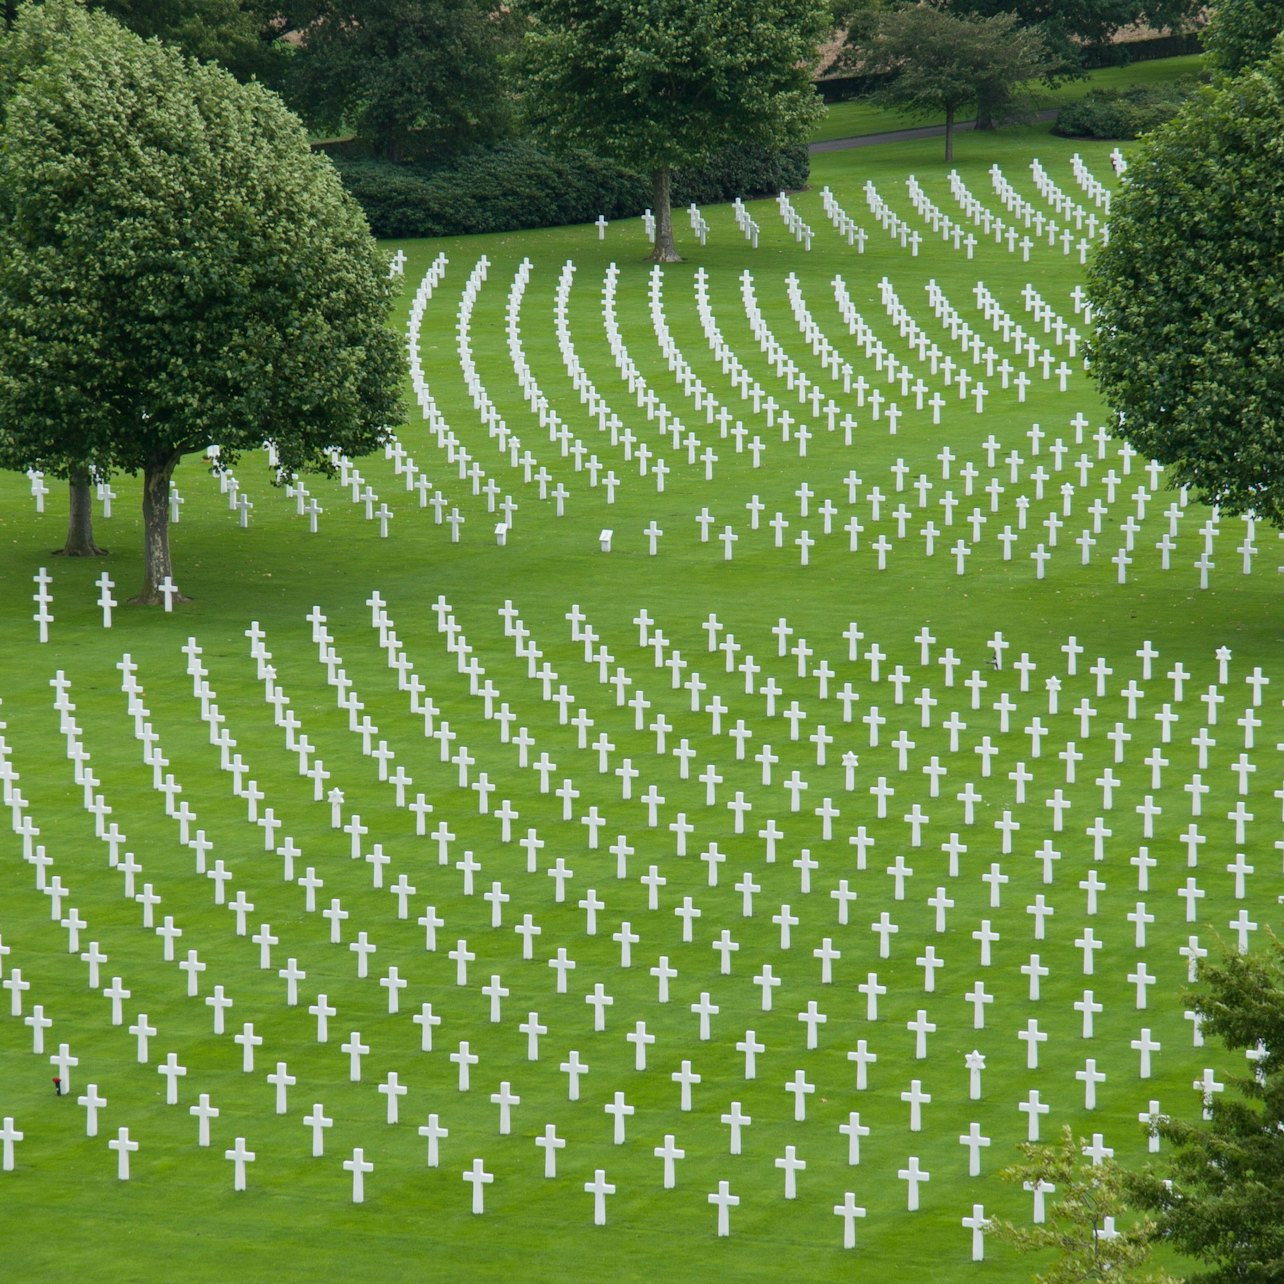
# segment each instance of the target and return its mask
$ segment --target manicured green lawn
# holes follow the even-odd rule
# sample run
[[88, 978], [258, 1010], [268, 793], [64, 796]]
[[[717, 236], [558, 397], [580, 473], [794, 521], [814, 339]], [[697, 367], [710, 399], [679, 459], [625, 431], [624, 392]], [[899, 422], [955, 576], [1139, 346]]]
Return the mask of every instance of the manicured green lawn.
[[[306, 482], [323, 507], [315, 536], [257, 457], [234, 469], [255, 507], [247, 530], [197, 460], [181, 465], [175, 574], [192, 601], [171, 614], [120, 606], [104, 630], [94, 582], [105, 570], [122, 600], [139, 578], [138, 484], [123, 477], [97, 533], [112, 555], [92, 563], [55, 559], [66, 507], [56, 483], [39, 516], [24, 477], [0, 476], [0, 692], [9, 779], [0, 876], [2, 963], [31, 982], [17, 1017], [0, 991], [0, 1112], [25, 1134], [0, 1182], [4, 1276], [15, 1279], [781, 1278], [1028, 1278], [1029, 1265], [997, 1243], [974, 1265], [965, 1215], [1030, 1216], [1029, 1197], [996, 1178], [1027, 1133], [1019, 1103], [1041, 1094], [1043, 1135], [1099, 1133], [1127, 1165], [1147, 1160], [1139, 1111], [1197, 1112], [1196, 1077], [1240, 1068], [1221, 1048], [1194, 1047], [1180, 998], [1188, 937], [1211, 949], [1241, 911], [1264, 928], [1278, 893], [1279, 600], [1276, 539], [1259, 529], [1250, 574], [1242, 574], [1242, 523], [1221, 519], [1208, 591], [1198, 588], [1207, 512], [1177, 501], [1098, 429], [1106, 415], [1077, 360], [1025, 310], [1027, 285], [1074, 325], [1078, 257], [1039, 242], [1028, 261], [983, 237], [971, 259], [929, 231], [906, 194], [909, 175], [950, 219], [965, 221], [935, 141], [820, 156], [795, 208], [815, 233], [805, 253], [768, 200], [750, 205], [762, 239], [753, 251], [725, 207], [705, 209], [711, 235], [652, 285], [641, 222], [410, 244], [399, 327], [436, 256], [448, 263], [423, 306], [417, 349], [439, 425], [414, 405], [399, 438], [419, 474], [465, 519], [458, 544], [382, 455], [357, 465], [392, 517], [386, 539], [337, 479]], [[1070, 157], [1108, 179], [1107, 146], [1072, 146], [1034, 128], [959, 138], [957, 173], [975, 200], [1007, 221], [990, 167], [1045, 213], [1031, 159], [1083, 207]], [[1025, 401], [984, 371], [986, 343], [1015, 359], [979, 306], [981, 287], [1071, 369], [1066, 392], [1037, 368]], [[836, 277], [875, 338], [946, 401], [938, 426], [865, 350], [834, 303]], [[118, 856], [181, 932], [172, 963], [94, 827], [96, 794], [123, 835]], [[84, 926], [74, 953], [23, 845], [42, 847]], [[198, 867], [197, 828], [244, 906], [246, 934]], [[915, 256], [870, 215], [866, 183], [925, 240]], [[300, 772], [304, 735], [363, 857]], [[981, 414], [944, 379], [944, 353], [992, 389]], [[715, 329], [773, 405], [743, 395], [708, 342]], [[983, 341], [974, 356], [932, 311], [930, 282]], [[30, 597], [41, 566], [52, 575], [50, 642], [40, 645]], [[97, 986], [124, 985], [121, 1026], [79, 957], [95, 940], [106, 955]], [[861, 255], [825, 219], [824, 186], [869, 237]], [[54, 1097], [49, 1057], [64, 1042], [76, 1058], [71, 1096]], [[773, 347], [823, 391], [817, 411], [767, 358]], [[849, 1253], [834, 1209], [849, 1191], [867, 1212]], [[126, 1184], [106, 1143], [124, 1125], [140, 1144]], [[932, 1175], [913, 1213], [898, 1173], [914, 1155]], [[358, 1207], [343, 1163], [360, 1146], [374, 1165]], [[685, 425], [676, 445], [644, 407], [649, 387]], [[708, 1198], [725, 1180], [739, 1200], [722, 1240]], [[493, 1176], [478, 1217], [462, 1175], [478, 1157]], [[240, 1193], [224, 1154], [241, 1136], [256, 1156]], [[203, 1092], [220, 1111], [204, 1150], [189, 1110]], [[502, 548], [485, 487], [518, 503]], [[600, 1227], [586, 1185], [600, 1168], [615, 1187]], [[960, 1140], [974, 1121], [990, 1142], [975, 1178]], [[316, 1159], [304, 1117], [318, 1101], [333, 1124]], [[550, 1180], [536, 1140], [549, 1124], [566, 1143]], [[107, 1101], [92, 1139], [78, 1098], [92, 1082]], [[187, 1071], [170, 1106], [158, 1068], [172, 1051]], [[233, 1036], [249, 1021], [263, 1041], [247, 1074]], [[869, 1130], [855, 1166], [840, 1128], [855, 1111]], [[433, 1114], [448, 1131], [433, 1169], [419, 1130]], [[669, 333], [691, 372], [686, 393], [656, 340]], [[657, 1150], [669, 1135], [685, 1153], [667, 1190]], [[916, 1133], [902, 1095], [916, 1080], [931, 1097]], [[1148, 1080], [1131, 1045], [1145, 1028], [1160, 1045]], [[723, 1118], [736, 1104], [751, 1119], [736, 1156]], [[282, 1061], [294, 1078], [283, 1115], [267, 1075]], [[634, 1111], [617, 1146], [608, 1112], [618, 1091]], [[791, 1145], [806, 1166], [789, 1201], [781, 1167]], [[355, 1030], [369, 1050], [354, 1083], [343, 1045]], [[970, 1100], [965, 1054], [986, 1057], [980, 1100]], [[799, 1070], [813, 1089], [799, 1123], [787, 1087]], [[177, 965], [191, 949], [205, 965], [193, 998]], [[572, 1101], [563, 1067], [574, 1051], [589, 1069]], [[37, 1055], [27, 1017], [37, 1003], [52, 1024]], [[363, 979], [351, 948], [361, 931], [378, 948]], [[335, 1011], [324, 1043], [309, 1009], [322, 993]], [[914, 325], [938, 348], [938, 372], [910, 346]], [[529, 408], [542, 397], [568, 430], [564, 441]], [[166, 815], [166, 775], [196, 819]], [[1034, 953], [1048, 970], [1035, 1001], [1025, 972]], [[1107, 1077], [1085, 1109], [1087, 1059]], [[412, 1014], [440, 1017], [427, 1052]], [[390, 1071], [408, 1090], [387, 1123]], [[1205, 840], [1191, 866], [1183, 833], [1193, 823]], [[1031, 1069], [1023, 1029], [1048, 1034]], [[780, 409], [813, 434], [784, 441]], [[506, 1136], [493, 1098], [517, 1095]], [[234, 1002], [214, 1034], [214, 987]], [[856, 1090], [860, 1043], [878, 1058]], [[1084, 1038], [1084, 991], [1103, 1007]], [[460, 1044], [479, 1059], [460, 1091]], [[292, 1007], [281, 969], [305, 971]], [[936, 1026], [916, 1059], [917, 1013]], [[157, 1031], [139, 1062], [139, 1013]], [[978, 1030], [967, 993], [991, 995]], [[674, 1078], [698, 1073], [687, 1111]], [[340, 944], [320, 912], [339, 901]], [[1111, 557], [1133, 542], [1124, 585]], [[636, 1069], [638, 1022], [654, 1040]], [[305, 870], [325, 881], [308, 911]], [[1075, 539], [1099, 526], [1085, 566]], [[763, 1047], [746, 1077], [745, 1033]], [[545, 1030], [529, 1060], [529, 1013]], [[1187, 879], [1204, 895], [1186, 922]], [[411, 802], [433, 806], [419, 837]], [[870, 1020], [869, 974], [885, 989]], [[898, 929], [880, 957], [881, 916]], [[428, 906], [443, 924], [426, 950]], [[284, 836], [300, 851], [285, 879]], [[718, 401], [697, 408], [694, 378]], [[1254, 708], [1252, 676], [1272, 680]]]
[[[1166, 83], [1199, 73], [1203, 60], [1202, 55], [1189, 55], [1175, 58], [1149, 61], [1126, 66], [1097, 69], [1087, 73], [1085, 78], [1066, 82], [1053, 88], [1039, 87], [1036, 92], [1039, 107], [1053, 107], [1076, 101], [1095, 89], [1115, 89], [1136, 85], [1153, 85]], [[813, 131], [812, 142], [818, 142], [892, 131], [924, 125], [943, 123], [943, 118], [924, 118], [855, 99], [830, 105], [827, 114]]]

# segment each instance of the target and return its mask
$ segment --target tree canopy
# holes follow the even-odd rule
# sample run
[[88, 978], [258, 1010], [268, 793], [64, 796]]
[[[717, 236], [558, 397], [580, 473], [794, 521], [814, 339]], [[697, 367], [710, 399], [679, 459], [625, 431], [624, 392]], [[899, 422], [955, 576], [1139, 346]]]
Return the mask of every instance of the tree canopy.
[[1203, 43], [1213, 68], [1225, 75], [1233, 76], [1269, 56], [1273, 40], [1284, 28], [1284, 0], [1222, 0], [1213, 10], [1203, 37]]
[[853, 48], [850, 56], [866, 71], [891, 77], [876, 96], [916, 114], [946, 116], [945, 160], [953, 159], [953, 129], [959, 110], [982, 101], [992, 116], [1014, 103], [1024, 84], [1053, 70], [1042, 36], [1034, 29], [1020, 27], [1014, 14], [1004, 13], [990, 17], [958, 16], [942, 8], [918, 5], [879, 14]]
[[500, 71], [500, 58], [517, 30], [509, 7], [487, 0], [284, 0], [274, 8], [299, 41], [285, 80], [288, 99], [315, 128], [336, 131], [352, 129], [390, 159], [400, 159], [413, 137], [418, 151], [454, 152], [465, 144], [491, 141], [504, 130], [510, 115], [510, 98]]
[[946, 0], [946, 6], [955, 13], [990, 16], [1011, 12], [1022, 26], [1038, 26], [1058, 56], [1077, 63], [1081, 45], [1103, 44], [1123, 28], [1141, 23], [1159, 29], [1183, 26], [1196, 20], [1205, 8], [1202, 0]]
[[[1066, 70], [1079, 66], [1085, 46], [1105, 44], [1123, 28], [1142, 24], [1159, 30], [1192, 26], [1201, 19], [1206, 8], [1202, 0], [926, 0], [960, 18], [1012, 15], [1020, 27], [1038, 29], [1055, 60]], [[882, 13], [916, 6], [921, 0], [838, 0], [834, 15], [839, 25], [850, 31], [858, 45], [867, 35], [872, 22]], [[1270, 0], [1249, 0], [1249, 3], [1270, 3]]]
[[1156, 1129], [1173, 1147], [1173, 1157], [1163, 1169], [1152, 1171], [1132, 1182], [1135, 1197], [1158, 1214], [1158, 1233], [1182, 1253], [1206, 1263], [1211, 1269], [1192, 1278], [1212, 1284], [1284, 1278], [1284, 1222], [1278, 1214], [1284, 1198], [1284, 1031], [1284, 947], [1273, 935], [1266, 946], [1244, 954], [1228, 950], [1200, 967], [1198, 988], [1182, 997], [1202, 1019], [1203, 1033], [1251, 1056], [1242, 1075], [1224, 1076], [1219, 1091], [1206, 1093], [1208, 1119], [1198, 1124], [1164, 1116]]
[[344, 192], [326, 159], [310, 154], [301, 124], [267, 91], [128, 32], [103, 14], [83, 10], [71, 0], [23, 9], [4, 49], [11, 82], [0, 140], [0, 445], [0, 463], [65, 476], [85, 467], [96, 475], [143, 474], [147, 601], [170, 571], [166, 523], [169, 479], [180, 458], [219, 445], [223, 464], [270, 442], [284, 474], [330, 469], [329, 448], [357, 456], [377, 447], [400, 417], [400, 347], [386, 323], [390, 292], [386, 269], [357, 206]]
[[[273, 4], [264, 0], [86, 0], [87, 7], [101, 10], [144, 38], [158, 38], [181, 49], [188, 56], [205, 61], [218, 61], [241, 80], [256, 78], [270, 83], [280, 71], [284, 51], [275, 45]], [[16, 0], [6, 0], [1, 8], [5, 27], [12, 26], [20, 6]]]
[[522, 77], [523, 110], [530, 125], [562, 144], [579, 144], [653, 176], [657, 260], [675, 259], [668, 196], [673, 168], [697, 163], [735, 141], [780, 145], [801, 137], [824, 108], [810, 80], [820, 42], [831, 29], [822, 0], [651, 0], [526, 0], [522, 10], [529, 23], [515, 63]]
[[1112, 206], [1110, 240], [1089, 268], [1089, 291], [1097, 322], [1090, 350], [1094, 377], [1117, 419], [1117, 431], [1137, 449], [1167, 466], [1170, 480], [1229, 513], [1253, 512], [1278, 526], [1284, 521], [1284, 221], [1284, 44], [1278, 40], [1269, 58], [1258, 67], [1194, 99], [1176, 120], [1144, 139], [1131, 159], [1126, 179]]

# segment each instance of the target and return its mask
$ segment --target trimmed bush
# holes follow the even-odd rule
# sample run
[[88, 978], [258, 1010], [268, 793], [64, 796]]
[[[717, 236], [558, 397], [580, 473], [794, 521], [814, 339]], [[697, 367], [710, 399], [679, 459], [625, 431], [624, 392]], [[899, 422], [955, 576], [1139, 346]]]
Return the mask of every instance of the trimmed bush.
[[1196, 79], [1190, 78], [1162, 86], [1135, 86], [1120, 90], [1095, 90], [1081, 100], [1062, 107], [1052, 128], [1053, 133], [1062, 137], [1131, 140], [1171, 120], [1200, 85]]
[[[494, 147], [474, 150], [453, 164], [434, 168], [368, 159], [332, 158], [343, 183], [362, 206], [376, 237], [402, 238], [501, 232], [592, 221], [600, 214], [612, 219], [636, 216], [651, 204], [649, 179], [582, 150], [555, 156], [527, 141], [510, 141]], [[809, 154], [804, 143], [777, 152], [744, 144], [729, 148], [703, 166], [676, 171], [672, 191], [674, 208], [764, 195], [805, 186], [809, 172]]]

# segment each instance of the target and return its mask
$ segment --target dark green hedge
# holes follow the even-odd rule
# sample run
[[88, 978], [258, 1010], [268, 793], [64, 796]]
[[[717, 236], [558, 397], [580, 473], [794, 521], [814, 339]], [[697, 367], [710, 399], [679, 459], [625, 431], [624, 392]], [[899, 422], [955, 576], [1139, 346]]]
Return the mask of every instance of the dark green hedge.
[[1081, 100], [1062, 107], [1052, 128], [1052, 133], [1065, 137], [1129, 140], [1158, 127], [1174, 117], [1198, 86], [1198, 79], [1188, 78], [1161, 86], [1136, 86], [1120, 90], [1095, 90]]
[[[592, 221], [600, 215], [613, 219], [635, 216], [651, 204], [649, 180], [584, 151], [555, 156], [527, 141], [510, 141], [491, 148], [474, 150], [455, 164], [437, 168], [395, 164], [377, 160], [332, 158], [343, 183], [363, 207], [375, 235], [384, 238], [408, 238], [510, 231]], [[674, 208], [771, 194], [804, 186], [810, 173], [807, 147], [801, 144], [778, 152], [745, 144], [725, 150], [704, 166], [675, 172], [672, 194]]]
[[1186, 32], [1150, 37], [1146, 39], [1114, 42], [1086, 47], [1082, 55], [1082, 67], [1089, 69], [1117, 66], [1200, 53], [1202, 48], [1199, 32]]

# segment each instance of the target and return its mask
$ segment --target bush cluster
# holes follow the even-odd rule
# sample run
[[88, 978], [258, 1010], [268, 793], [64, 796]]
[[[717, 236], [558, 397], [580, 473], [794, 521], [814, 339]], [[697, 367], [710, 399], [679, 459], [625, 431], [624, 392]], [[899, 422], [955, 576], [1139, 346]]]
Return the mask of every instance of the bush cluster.
[[1131, 140], [1171, 120], [1198, 87], [1198, 80], [1190, 78], [1159, 86], [1135, 86], [1119, 90], [1094, 90], [1081, 100], [1062, 107], [1052, 128], [1053, 133], [1063, 137]]
[[[592, 221], [600, 215], [613, 219], [636, 216], [652, 203], [649, 179], [585, 151], [554, 155], [527, 141], [518, 140], [472, 151], [453, 164], [436, 167], [400, 164], [374, 159], [332, 158], [344, 185], [361, 205], [376, 237], [397, 239], [511, 231]], [[674, 208], [771, 194], [804, 186], [810, 173], [807, 147], [801, 144], [780, 151], [740, 144], [715, 155], [706, 165], [676, 171], [671, 192]]]

